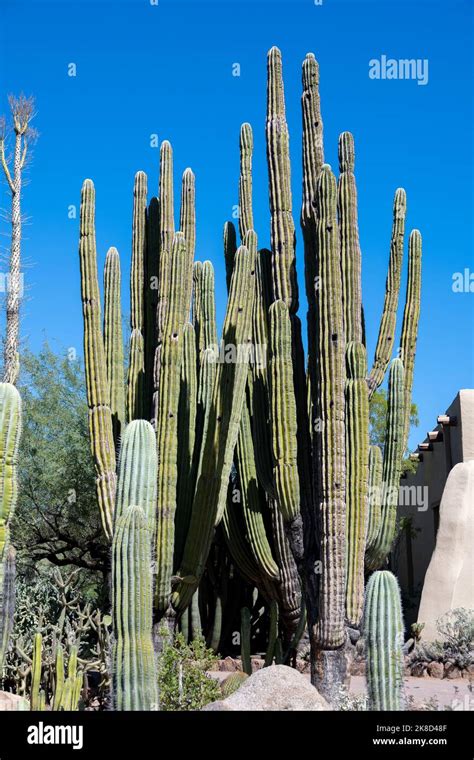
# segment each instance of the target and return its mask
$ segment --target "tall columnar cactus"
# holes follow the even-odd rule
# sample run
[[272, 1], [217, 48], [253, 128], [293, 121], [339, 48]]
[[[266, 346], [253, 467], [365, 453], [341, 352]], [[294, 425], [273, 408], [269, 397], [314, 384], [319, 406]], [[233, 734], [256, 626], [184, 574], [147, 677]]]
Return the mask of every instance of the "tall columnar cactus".
[[182, 187], [180, 217], [180, 229], [185, 237], [188, 255], [187, 256], [187, 265], [183, 273], [183, 309], [185, 320], [188, 321], [190, 316], [192, 293], [192, 276], [196, 239], [195, 189], [195, 176], [191, 169], [187, 168], [183, 174], [182, 181]]
[[364, 634], [366, 650], [366, 675], [370, 707], [374, 710], [403, 710], [403, 671], [404, 667], [403, 646], [404, 629], [399, 588], [395, 577], [390, 571], [376, 571], [370, 578], [367, 585], [364, 615]]
[[[303, 201], [301, 213], [308, 308], [308, 372], [306, 377], [298, 307], [288, 128], [286, 123], [281, 54], [276, 47], [269, 51], [266, 130], [271, 220], [271, 251], [257, 249], [252, 203], [253, 129], [245, 123], [240, 132], [239, 229], [242, 246], [238, 251], [233, 223], [224, 227], [224, 254], [229, 295], [220, 353], [217, 347], [213, 266], [208, 262], [192, 264], [195, 251], [195, 179], [189, 168], [183, 174], [179, 233], [175, 231], [173, 195], [173, 155], [168, 141], [161, 145], [159, 195], [146, 208], [146, 176], [139, 172], [135, 181], [131, 295], [132, 327], [128, 391], [130, 414], [154, 420], [158, 452], [157, 497], [152, 509], [152, 488], [143, 496], [133, 483], [154, 467], [146, 456], [142, 466], [130, 470], [128, 485], [117, 497], [117, 527], [131, 508], [148, 510], [156, 552], [155, 614], [170, 621], [198, 600], [196, 590], [206, 567], [216, 527], [221, 523], [228, 549], [241, 574], [257, 587], [268, 605], [279, 604], [279, 624], [287, 636], [299, 626], [301, 591], [296, 572], [301, 576], [313, 653], [312, 678], [319, 685], [326, 666], [326, 684], [339, 677], [347, 626], [359, 626], [363, 599], [363, 557], [369, 570], [383, 566], [394, 536], [396, 492], [407, 434], [420, 299], [421, 237], [415, 229], [410, 237], [408, 279], [400, 355], [390, 366], [387, 430], [382, 464], [380, 449], [368, 447], [369, 399], [383, 379], [392, 357], [403, 256], [406, 198], [401, 188], [396, 193], [384, 306], [372, 370], [367, 374], [353, 136], [344, 131], [339, 138], [339, 181], [324, 162], [318, 62], [308, 53], [303, 64]], [[88, 403], [100, 507], [106, 534], [111, 537], [115, 495], [114, 419], [120, 417], [119, 262], [114, 251], [106, 257], [104, 338], [101, 331], [95, 248], [93, 184], [86, 180], [83, 188], [80, 244]], [[118, 472], [137, 443], [152, 437], [142, 422], [125, 430]], [[268, 346], [269, 365], [258, 360]], [[243, 348], [253, 344], [253, 359]], [[192, 325], [188, 323], [192, 294]]]
[[346, 429], [346, 602], [346, 618], [351, 625], [358, 626], [362, 615], [364, 592], [364, 563], [367, 522], [369, 426], [369, 413], [368, 390], [366, 381], [367, 371], [367, 362], [365, 348], [361, 343], [352, 341], [347, 344], [346, 355], [347, 380], [345, 389], [346, 411], [345, 425]]
[[143, 417], [144, 413], [143, 404], [144, 400], [145, 378], [145, 277], [146, 251], [146, 223], [147, 201], [147, 177], [145, 173], [140, 171], [135, 176], [133, 199], [132, 260], [130, 282], [130, 302], [131, 306], [130, 323], [131, 330], [130, 343], [130, 356], [127, 395], [127, 415], [129, 421]]
[[353, 135], [347, 131], [339, 136], [339, 164], [340, 172], [338, 184], [338, 214], [341, 244], [341, 261], [344, 315], [344, 322], [346, 341], [362, 342], [362, 326], [361, 313], [362, 307], [361, 284], [361, 257], [357, 219], [357, 193], [354, 172], [355, 153]]
[[319, 615], [314, 636], [321, 649], [334, 649], [341, 646], [345, 639], [344, 615], [346, 542], [346, 484], [345, 431], [344, 427], [345, 413], [344, 385], [345, 379], [345, 344], [344, 339], [338, 227], [336, 212], [336, 182], [329, 166], [323, 165], [317, 187], [316, 258], [315, 271], [321, 285], [318, 291], [317, 308], [317, 329], [315, 350], [317, 358], [316, 379], [313, 401], [320, 424], [313, 433], [314, 479], [319, 527], [322, 567], [319, 589]]
[[107, 253], [104, 271], [104, 319], [103, 328], [105, 355], [107, 371], [107, 378], [110, 390], [110, 402], [115, 442], [119, 441], [122, 429], [126, 422], [124, 375], [124, 363], [121, 302], [121, 278], [119, 254], [116, 248], [110, 247]]
[[404, 435], [404, 447], [407, 447], [410, 422], [411, 403], [418, 325], [420, 314], [422, 239], [419, 230], [413, 230], [410, 235], [409, 244], [408, 276], [406, 297], [401, 336], [400, 357], [405, 371], [404, 378], [405, 396], [404, 400], [405, 412]]
[[113, 615], [115, 638], [113, 653], [113, 686], [115, 706], [117, 710], [147, 710], [156, 709], [157, 699], [157, 680], [152, 639], [152, 588], [151, 565], [151, 535], [148, 522], [142, 507], [133, 505], [127, 507], [115, 522], [112, 549], [112, 557]]
[[14, 600], [15, 553], [10, 543], [10, 526], [17, 502], [18, 492], [18, 480], [17, 469], [22, 420], [22, 407], [20, 394], [13, 384], [5, 383], [0, 383], [0, 670], [3, 665], [3, 658], [8, 645], [8, 640], [13, 622]]
[[83, 310], [85, 368], [89, 417], [90, 438], [96, 473], [97, 494], [102, 524], [106, 536], [111, 540], [116, 487], [116, 461], [112, 415], [110, 403], [110, 388], [108, 383], [104, 344], [102, 333], [100, 299], [97, 271], [95, 229], [95, 189], [91, 180], [85, 180], [82, 188], [80, 218], [80, 236], [79, 249], [81, 272], [81, 290]]
[[253, 135], [251, 125], [246, 123], [241, 126], [240, 135], [240, 167], [239, 190], [239, 227], [242, 243], [247, 232], [254, 229], [253, 219], [252, 198], [252, 165], [253, 143]]
[[158, 469], [156, 557], [157, 567], [156, 601], [157, 609], [164, 613], [168, 610], [171, 580], [173, 571], [174, 533], [174, 521], [176, 509], [177, 485], [178, 416], [181, 368], [183, 353], [184, 308], [183, 299], [183, 280], [187, 257], [186, 242], [182, 233], [175, 233], [170, 261], [169, 288], [161, 340], [157, 348], [155, 366], [157, 389], [155, 395], [157, 429], [157, 442], [159, 459]]
[[274, 47], [269, 51], [267, 60], [268, 78], [266, 131], [270, 194], [272, 264], [273, 300], [283, 300], [293, 315], [298, 309], [298, 288], [296, 276], [295, 253], [295, 232], [292, 214], [291, 181], [291, 172], [289, 152], [289, 136], [285, 113], [285, 109], [281, 54], [278, 48]]

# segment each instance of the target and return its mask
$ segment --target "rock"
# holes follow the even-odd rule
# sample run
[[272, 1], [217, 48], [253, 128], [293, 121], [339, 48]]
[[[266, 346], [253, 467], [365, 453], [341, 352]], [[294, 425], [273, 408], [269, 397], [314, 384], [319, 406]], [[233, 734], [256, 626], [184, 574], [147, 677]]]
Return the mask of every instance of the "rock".
[[223, 660], [219, 660], [219, 671], [228, 672], [234, 672], [242, 670], [242, 666], [240, 661], [232, 659], [229, 655]]
[[302, 675], [295, 669], [282, 665], [275, 665], [257, 671], [245, 681], [239, 689], [227, 699], [214, 702], [204, 707], [204, 711], [281, 711], [322, 711], [332, 709], [326, 701], [312, 685], [306, 677]]
[[10, 692], [0, 691], [0, 711], [15, 711], [29, 709], [29, 706], [26, 700], [19, 696], [11, 693]]
[[438, 662], [430, 662], [427, 667], [427, 670], [430, 676], [434, 678], [440, 678], [440, 679], [444, 677], [444, 667], [442, 663]]
[[251, 657], [252, 672], [256, 672], [258, 670], [262, 669], [264, 666], [264, 659], [259, 657]]
[[299, 659], [299, 657], [296, 661], [296, 669], [297, 669], [299, 673], [310, 673], [310, 669], [311, 669], [309, 660]]
[[453, 663], [449, 662], [445, 664], [444, 670], [445, 678], [451, 679], [462, 678], [462, 672], [460, 668]]
[[411, 668], [411, 675], [414, 677], [423, 677], [427, 675], [427, 663], [423, 662], [419, 662], [414, 664]]
[[364, 676], [366, 671], [365, 661], [363, 660], [354, 660], [351, 666], [351, 675], [354, 676]]

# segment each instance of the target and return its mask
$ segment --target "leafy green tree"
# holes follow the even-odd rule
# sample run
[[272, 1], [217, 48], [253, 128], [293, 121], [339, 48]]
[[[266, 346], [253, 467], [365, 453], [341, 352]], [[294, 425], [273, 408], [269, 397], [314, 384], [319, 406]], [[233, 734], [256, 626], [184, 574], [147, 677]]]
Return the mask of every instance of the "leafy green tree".
[[82, 578], [102, 584], [107, 575], [108, 561], [108, 549], [103, 537], [95, 494], [94, 471], [90, 452], [83, 370], [79, 361], [56, 355], [45, 343], [37, 356], [26, 350], [22, 355], [22, 374], [20, 390], [23, 402], [23, 429], [19, 462], [19, 501], [13, 525], [13, 538], [18, 554], [17, 562], [20, 573], [31, 577], [47, 565], [82, 568]]
[[[387, 391], [384, 389], [379, 389], [373, 395], [370, 404], [370, 443], [376, 445], [380, 446], [383, 453], [385, 435], [387, 411]], [[412, 403], [410, 410], [410, 427], [416, 427], [419, 425], [418, 410], [416, 404]]]

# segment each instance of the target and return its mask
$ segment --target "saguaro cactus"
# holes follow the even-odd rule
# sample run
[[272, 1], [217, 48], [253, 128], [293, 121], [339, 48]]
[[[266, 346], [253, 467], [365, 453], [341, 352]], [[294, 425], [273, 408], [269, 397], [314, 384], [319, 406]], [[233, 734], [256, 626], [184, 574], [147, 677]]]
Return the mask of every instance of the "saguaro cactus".
[[14, 595], [15, 552], [10, 543], [10, 526], [16, 505], [18, 493], [17, 464], [19, 446], [21, 433], [22, 409], [20, 394], [14, 386], [8, 383], [0, 383], [0, 669], [1, 669], [13, 621]]
[[114, 694], [115, 706], [117, 710], [147, 710], [156, 709], [158, 699], [157, 690], [157, 681], [151, 632], [152, 626], [151, 536], [148, 523], [142, 508], [138, 506], [128, 506], [115, 523], [112, 550], [113, 594], [113, 614], [115, 641], [113, 654]]
[[403, 675], [404, 661], [402, 648], [404, 631], [399, 588], [395, 577], [390, 571], [376, 571], [370, 578], [367, 585], [364, 615], [364, 634], [366, 649], [366, 660], [367, 664], [366, 675], [370, 706], [374, 710], [403, 710]]

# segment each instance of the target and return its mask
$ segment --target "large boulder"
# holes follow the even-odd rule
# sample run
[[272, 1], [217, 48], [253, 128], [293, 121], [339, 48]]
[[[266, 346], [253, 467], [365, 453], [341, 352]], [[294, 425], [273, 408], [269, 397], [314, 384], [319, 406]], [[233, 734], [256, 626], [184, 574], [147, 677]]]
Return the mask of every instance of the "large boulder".
[[283, 665], [274, 665], [257, 671], [244, 682], [236, 692], [226, 699], [211, 703], [202, 709], [206, 711], [321, 711], [332, 709], [307, 678], [294, 669]]

